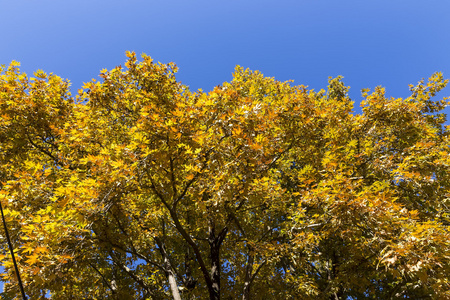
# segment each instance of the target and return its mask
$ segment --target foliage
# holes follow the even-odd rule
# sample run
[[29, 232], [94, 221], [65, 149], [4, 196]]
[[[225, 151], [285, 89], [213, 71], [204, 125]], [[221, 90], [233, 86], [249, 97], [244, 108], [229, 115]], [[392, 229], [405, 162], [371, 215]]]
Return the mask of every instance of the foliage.
[[[405, 99], [387, 98], [383, 88], [363, 91], [362, 114], [356, 114], [341, 77], [330, 79], [328, 89], [317, 92], [237, 67], [232, 81], [207, 92], [193, 92], [175, 80], [176, 65], [155, 63], [145, 54], [139, 63], [133, 53], [127, 53], [126, 66], [100, 72], [102, 80], [87, 82], [74, 98], [69, 91], [69, 82], [38, 70], [31, 79], [19, 71], [17, 62], [1, 68], [0, 83], [0, 135], [1, 185], [0, 196], [11, 232], [27, 294], [33, 299], [89, 299], [341, 299], [450, 298], [449, 221], [450, 180], [449, 127], [444, 126], [446, 119], [440, 112], [449, 102], [432, 98], [448, 83], [439, 73], [411, 88], [411, 96]], [[0, 261], [4, 268], [5, 296], [17, 299], [18, 289], [6, 243], [2, 243]]]

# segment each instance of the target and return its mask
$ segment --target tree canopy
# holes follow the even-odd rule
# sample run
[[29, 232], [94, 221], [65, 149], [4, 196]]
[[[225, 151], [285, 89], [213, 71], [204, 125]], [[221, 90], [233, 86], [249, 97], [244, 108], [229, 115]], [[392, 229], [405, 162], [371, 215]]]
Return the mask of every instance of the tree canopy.
[[[363, 91], [362, 113], [356, 113], [341, 77], [330, 79], [327, 89], [319, 91], [265, 77], [261, 73], [236, 67], [232, 80], [214, 88], [211, 92], [192, 91], [175, 79], [175, 64], [156, 63], [144, 54], [139, 62], [134, 53], [128, 52], [125, 66], [101, 71], [101, 80], [88, 82], [74, 97], [70, 92], [69, 82], [55, 75], [37, 71], [32, 78], [21, 72], [16, 62], [0, 68], [0, 197], [26, 293], [31, 299], [324, 299], [450, 299], [450, 128], [442, 111], [450, 101], [434, 99], [447, 82], [440, 72], [410, 88], [412, 94], [405, 99], [387, 97], [382, 87]], [[21, 299], [10, 253], [2, 232], [0, 263], [4, 268], [5, 298]]]

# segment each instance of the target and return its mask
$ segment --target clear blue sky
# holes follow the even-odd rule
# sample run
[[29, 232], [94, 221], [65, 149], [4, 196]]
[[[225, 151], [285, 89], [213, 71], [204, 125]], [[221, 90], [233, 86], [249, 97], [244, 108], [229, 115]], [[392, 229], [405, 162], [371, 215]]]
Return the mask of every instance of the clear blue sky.
[[[206, 91], [223, 82], [231, 80], [231, 74], [237, 64], [256, 70], [282, 81], [293, 79], [295, 84], [303, 84], [317, 90], [326, 87], [328, 76], [344, 75], [345, 84], [351, 86], [350, 95], [359, 104], [361, 89], [381, 85], [386, 87], [388, 96], [405, 97], [409, 95], [408, 84], [415, 83], [423, 77], [427, 78], [436, 71], [442, 71], [445, 77], [450, 78], [450, 0], [276, 0], [229, 0], [225, 1], [203, 0], [76, 0], [53, 1], [47, 0], [0, 0], [0, 64], [9, 64], [13, 59], [22, 63], [21, 69], [30, 74], [39, 68], [71, 80], [74, 92], [81, 87], [82, 83], [98, 77], [99, 71], [104, 68], [110, 69], [125, 62], [125, 50], [148, 54], [162, 63], [174, 62], [181, 68], [177, 78], [194, 90], [201, 88]], [[441, 95], [450, 95], [450, 86]]]
[[[350, 96], [358, 103], [361, 89], [381, 85], [386, 87], [388, 96], [408, 97], [408, 84], [415, 83], [423, 77], [428, 78], [434, 71], [441, 71], [450, 79], [450, 1], [386, 0], [294, 0], [260, 1], [230, 0], [226, 1], [196, 0], [154, 0], [64, 1], [0, 0], [0, 24], [2, 31], [0, 42], [0, 64], [8, 64], [12, 59], [21, 62], [23, 71], [31, 73], [39, 68], [71, 80], [74, 92], [81, 87], [82, 83], [98, 77], [99, 70], [125, 63], [125, 50], [148, 54], [162, 63], [174, 62], [181, 68], [177, 78], [195, 90], [201, 88], [207, 92], [217, 85], [229, 80], [236, 64], [256, 70], [282, 81], [293, 79], [295, 84], [305, 84], [317, 90], [326, 87], [328, 76], [344, 75], [345, 84], [351, 86]], [[450, 95], [450, 86], [442, 95]]]

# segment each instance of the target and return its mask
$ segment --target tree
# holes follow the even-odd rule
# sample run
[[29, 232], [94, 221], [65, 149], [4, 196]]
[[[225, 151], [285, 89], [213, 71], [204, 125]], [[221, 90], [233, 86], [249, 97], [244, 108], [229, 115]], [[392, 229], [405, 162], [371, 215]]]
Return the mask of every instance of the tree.
[[[449, 232], [449, 127], [444, 127], [445, 116], [439, 113], [449, 102], [432, 98], [448, 83], [439, 73], [411, 88], [412, 95], [405, 99], [386, 98], [383, 88], [363, 92], [362, 114], [355, 114], [341, 77], [330, 79], [327, 91], [317, 92], [237, 67], [232, 80], [208, 93], [191, 91], [175, 79], [176, 65], [155, 63], [145, 54], [139, 63], [134, 53], [127, 53], [126, 66], [100, 72], [101, 81], [90, 81], [73, 97], [69, 91], [69, 82], [38, 70], [33, 79], [20, 72], [17, 62], [2, 68], [0, 82], [1, 201], [4, 207], [26, 291], [29, 298], [74, 299], [339, 299], [443, 298], [450, 297]], [[12, 297], [19, 295], [11, 259], [3, 243], [0, 262], [4, 267], [5, 295]]]

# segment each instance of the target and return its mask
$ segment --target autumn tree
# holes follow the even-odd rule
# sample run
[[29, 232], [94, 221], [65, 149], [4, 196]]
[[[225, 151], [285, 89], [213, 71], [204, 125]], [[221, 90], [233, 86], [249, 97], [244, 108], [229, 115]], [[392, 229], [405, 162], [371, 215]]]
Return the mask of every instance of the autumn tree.
[[[449, 129], [442, 111], [448, 100], [435, 100], [435, 95], [448, 84], [439, 73], [411, 88], [411, 96], [404, 99], [388, 98], [380, 86], [372, 93], [363, 90], [362, 114], [356, 114], [341, 77], [330, 79], [328, 89], [317, 92], [237, 67], [232, 80], [208, 92], [193, 92], [175, 79], [176, 65], [156, 63], [144, 54], [140, 63], [132, 52], [124, 66], [101, 71], [101, 80], [87, 82], [74, 98], [69, 91], [69, 82], [38, 70], [32, 79], [19, 71], [17, 63], [2, 67], [0, 81], [0, 160], [0, 196], [27, 295], [31, 298], [76, 299], [343, 299], [450, 298], [449, 231]], [[4, 268], [5, 295], [19, 300], [17, 281], [6, 243], [2, 243], [0, 260]]]

